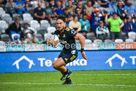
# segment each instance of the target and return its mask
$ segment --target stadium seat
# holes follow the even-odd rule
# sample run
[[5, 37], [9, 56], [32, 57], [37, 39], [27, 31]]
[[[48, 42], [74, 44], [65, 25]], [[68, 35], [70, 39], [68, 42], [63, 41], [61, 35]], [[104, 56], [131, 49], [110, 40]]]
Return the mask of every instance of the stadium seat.
[[46, 20], [41, 20], [40, 23], [42, 25], [43, 25], [50, 23]]
[[127, 36], [126, 33], [122, 32], [121, 35], [122, 35], [122, 39], [125, 41], [126, 38], [127, 40]]
[[134, 40], [132, 39], [126, 39], [125, 42], [134, 42]]
[[32, 14], [26, 13], [23, 14], [23, 20], [26, 22], [28, 22], [34, 19], [33, 18], [31, 15]]
[[35, 35], [36, 39], [37, 37], [39, 41], [43, 41], [43, 38], [41, 34], [38, 33]]
[[128, 34], [128, 38], [131, 39], [136, 40], [136, 33], [134, 32], [129, 32]]
[[102, 40], [100, 39], [94, 39], [94, 43], [102, 43]]
[[10, 38], [8, 34], [1, 34], [1, 36], [0, 36], [2, 41], [7, 42], [11, 41], [10, 40]]
[[6, 13], [7, 14], [3, 14], [1, 17], [3, 21], [4, 20], [9, 24], [13, 23], [12, 22], [12, 19], [10, 15]]
[[30, 23], [30, 27], [32, 27], [38, 31], [40, 29], [40, 25], [37, 20], [31, 20]]
[[108, 39], [106, 39], [105, 38], [104, 43], [112, 43], [112, 40]]
[[46, 33], [44, 35], [44, 40], [46, 40], [52, 37], [52, 34]]
[[87, 33], [87, 39], [92, 39], [90, 38], [95, 37], [94, 33]]
[[56, 28], [54, 27], [48, 27], [47, 30], [48, 33], [54, 33], [56, 30]]
[[51, 26], [56, 27], [57, 27], [56, 24], [56, 20], [52, 20], [51, 22]]
[[28, 7], [27, 9], [27, 13], [28, 11], [32, 16], [34, 12], [34, 8], [32, 7]]
[[0, 33], [5, 33], [5, 31], [8, 27], [8, 23], [7, 25], [6, 21], [2, 20], [0, 20]]
[[46, 28], [42, 28], [42, 27], [36, 32], [42, 34], [44, 36], [45, 33], [47, 33], [47, 29]]
[[3, 14], [1, 17], [3, 20], [3, 17], [6, 17], [4, 16], [9, 17], [11, 16], [7, 13]]
[[5, 11], [1, 10], [0, 11], [0, 16], [1, 18], [4, 13], [5, 15]]
[[0, 11], [4, 11], [5, 10], [1, 7], [0, 6]]
[[39, 30], [43, 29], [41, 30], [47, 30], [48, 27], [50, 27], [50, 25], [48, 21], [46, 20], [41, 20], [40, 23], [41, 29]]
[[4, 41], [0, 41], [0, 46], [5, 46], [5, 42]]
[[116, 44], [117, 43], [120, 43], [124, 41], [121, 39], [115, 39]]
[[51, 26], [50, 25], [48, 21], [46, 20], [41, 20], [40, 23], [40, 27], [38, 31], [38, 33], [42, 34], [44, 36], [43, 34], [47, 33], [47, 28]]
[[21, 21], [23, 20], [20, 14], [13, 14], [13, 19], [15, 19], [15, 17], [19, 17]]
[[97, 38], [95, 36], [94, 33], [87, 33], [87, 39], [89, 39], [93, 41]]
[[93, 42], [89, 39], [87, 39], [86, 38], [85, 43], [91, 43]]

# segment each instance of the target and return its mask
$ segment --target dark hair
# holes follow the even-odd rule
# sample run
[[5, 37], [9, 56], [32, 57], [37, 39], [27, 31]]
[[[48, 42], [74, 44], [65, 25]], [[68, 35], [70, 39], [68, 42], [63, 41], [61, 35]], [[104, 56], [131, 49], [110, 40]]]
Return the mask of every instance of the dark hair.
[[114, 14], [118, 15], [117, 14], [116, 12], [113, 12], [113, 16]]
[[27, 25], [30, 26], [29, 23], [27, 23], [27, 22], [23, 24], [23, 26]]
[[18, 21], [16, 20], [21, 18], [19, 16], [18, 17], [17, 15], [14, 19], [14, 21]]
[[65, 17], [62, 15], [61, 15], [57, 17], [57, 20], [60, 19], [64, 21], [65, 22], [66, 22]]
[[73, 18], [78, 17], [77, 15], [73, 15]]
[[83, 13], [83, 17], [88, 15], [84, 14]]

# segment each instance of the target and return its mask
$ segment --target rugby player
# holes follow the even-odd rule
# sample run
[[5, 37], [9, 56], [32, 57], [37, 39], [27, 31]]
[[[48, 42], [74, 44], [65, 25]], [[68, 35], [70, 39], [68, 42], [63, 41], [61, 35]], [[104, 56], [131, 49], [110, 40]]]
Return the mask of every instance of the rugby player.
[[57, 29], [54, 33], [54, 35], [57, 35], [59, 40], [55, 40], [50, 38], [47, 40], [47, 43], [52, 45], [55, 46], [60, 42], [60, 44], [64, 45], [63, 46], [63, 49], [59, 56], [57, 60], [54, 61], [53, 66], [56, 70], [59, 70], [62, 74], [61, 80], [65, 80], [66, 81], [62, 84], [72, 84], [72, 81], [69, 76], [72, 72], [73, 71], [71, 71], [65, 67], [67, 63], [69, 63], [76, 59], [77, 57], [78, 52], [76, 48], [76, 44], [75, 41], [76, 39], [79, 40], [81, 47], [81, 52], [82, 56], [86, 61], [87, 59], [87, 58], [84, 51], [85, 41], [85, 37], [71, 29], [67, 27], [66, 28], [66, 24], [65, 17], [63, 16], [58, 16], [57, 19]]

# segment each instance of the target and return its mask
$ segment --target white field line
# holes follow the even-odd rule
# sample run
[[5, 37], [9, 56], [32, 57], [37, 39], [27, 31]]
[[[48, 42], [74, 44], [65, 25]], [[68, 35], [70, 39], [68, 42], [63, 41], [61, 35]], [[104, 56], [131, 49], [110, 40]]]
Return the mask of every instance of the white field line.
[[70, 74], [73, 75], [90, 75], [88, 76], [93, 75], [91, 76], [96, 75], [103, 75], [107, 76], [105, 75], [109, 76], [107, 75], [112, 76], [110, 75], [117, 76], [115, 75], [120, 76], [118, 75], [123, 76], [121, 75], [128, 76], [136, 76], [136, 74], [81, 74], [75, 73], [77, 74]]
[[[116, 84], [73, 84], [70, 86], [96, 86], [101, 87], [99, 86], [106, 87], [134, 87], [135, 89], [136, 85], [130, 85]], [[61, 83], [30, 83], [16, 82], [0, 82], [0, 84], [9, 85], [61, 85]]]

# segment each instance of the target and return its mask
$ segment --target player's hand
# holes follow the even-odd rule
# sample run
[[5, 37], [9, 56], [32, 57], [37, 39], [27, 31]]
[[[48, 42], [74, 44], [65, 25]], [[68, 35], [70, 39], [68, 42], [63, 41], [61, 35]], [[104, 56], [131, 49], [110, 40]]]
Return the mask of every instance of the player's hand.
[[81, 52], [82, 56], [86, 61], [87, 59], [87, 58], [85, 54], [85, 52]]
[[47, 44], [53, 44], [53, 39], [49, 38], [48, 40], [47, 38]]

